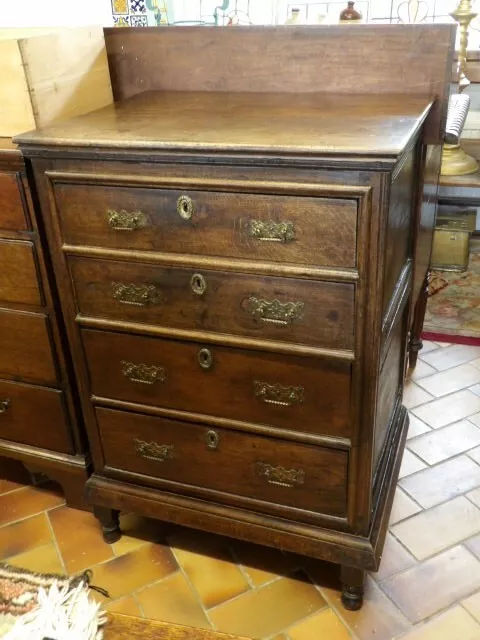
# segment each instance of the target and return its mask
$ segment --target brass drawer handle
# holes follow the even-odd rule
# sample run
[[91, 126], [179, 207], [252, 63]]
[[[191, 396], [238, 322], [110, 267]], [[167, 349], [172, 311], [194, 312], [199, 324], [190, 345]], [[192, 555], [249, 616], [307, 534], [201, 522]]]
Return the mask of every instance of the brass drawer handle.
[[263, 322], [285, 325], [291, 324], [294, 320], [302, 319], [305, 306], [303, 302], [288, 302], [282, 303], [276, 299], [271, 301], [252, 296], [247, 299], [247, 310], [253, 317]]
[[213, 356], [210, 350], [206, 348], [202, 348], [198, 353], [198, 361], [200, 366], [205, 370], [210, 370], [213, 365]]
[[139, 439], [134, 439], [135, 452], [141, 457], [150, 460], [157, 462], [163, 462], [168, 459], [172, 459], [174, 456], [174, 445], [161, 445], [154, 442], [146, 442]]
[[0, 414], [4, 413], [7, 411], [11, 404], [11, 400], [10, 399], [6, 399], [2, 401], [0, 401]]
[[107, 220], [109, 225], [113, 230], [122, 231], [133, 231], [146, 226], [147, 219], [145, 214], [140, 211], [129, 212], [123, 209], [119, 211], [111, 210], [107, 210]]
[[209, 430], [206, 434], [205, 438], [206, 440], [207, 447], [214, 450], [217, 449], [219, 442], [219, 436], [217, 432], [213, 430]]
[[181, 217], [182, 219], [186, 220], [190, 220], [194, 212], [194, 204], [192, 200], [189, 196], [183, 195], [177, 199], [177, 212]]
[[285, 487], [290, 488], [297, 486], [303, 485], [305, 481], [305, 471], [301, 469], [288, 469], [282, 466], [274, 466], [268, 463], [258, 462], [256, 466], [257, 474], [268, 483]]
[[276, 242], [280, 242], [287, 243], [295, 240], [295, 230], [293, 222], [281, 222], [254, 220], [250, 220], [249, 229], [249, 236], [261, 241]]
[[154, 285], [136, 285], [131, 283], [111, 282], [113, 299], [123, 304], [127, 304], [137, 306], [146, 306], [152, 304], [159, 304], [162, 298], [161, 293]]
[[300, 404], [304, 402], [304, 396], [305, 394], [303, 386], [283, 386], [279, 384], [270, 384], [256, 380], [254, 382], [254, 395], [260, 400], [265, 403], [289, 407], [294, 404]]
[[192, 291], [197, 295], [202, 296], [206, 292], [207, 288], [207, 283], [205, 278], [202, 274], [194, 273], [191, 278], [190, 283]]
[[157, 382], [164, 382], [166, 377], [164, 368], [160, 366], [148, 365], [141, 363], [137, 364], [126, 361], [121, 361], [121, 368], [123, 375], [131, 381], [149, 385], [152, 385]]

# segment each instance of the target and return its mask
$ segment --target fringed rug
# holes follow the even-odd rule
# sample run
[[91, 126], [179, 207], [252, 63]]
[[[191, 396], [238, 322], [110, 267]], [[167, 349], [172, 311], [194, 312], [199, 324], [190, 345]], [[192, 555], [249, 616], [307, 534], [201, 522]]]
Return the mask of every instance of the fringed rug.
[[429, 296], [424, 325], [423, 338], [429, 340], [473, 345], [480, 346], [480, 240], [471, 239], [469, 268], [465, 273], [437, 271], [433, 272], [429, 290]]
[[86, 573], [80, 577], [70, 578], [47, 574], [38, 574], [0, 563], [0, 637], [4, 640], [71, 640], [100, 640], [104, 637], [101, 628], [106, 620], [98, 604], [89, 597], [89, 585], [90, 575]]

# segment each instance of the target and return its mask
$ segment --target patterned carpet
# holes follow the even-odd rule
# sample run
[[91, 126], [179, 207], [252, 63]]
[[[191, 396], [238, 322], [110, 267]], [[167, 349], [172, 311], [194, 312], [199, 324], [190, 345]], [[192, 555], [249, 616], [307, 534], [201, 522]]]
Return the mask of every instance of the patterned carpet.
[[463, 273], [435, 271], [433, 275], [430, 287], [423, 336], [428, 340], [463, 343], [480, 346], [480, 239], [471, 239], [469, 269]]

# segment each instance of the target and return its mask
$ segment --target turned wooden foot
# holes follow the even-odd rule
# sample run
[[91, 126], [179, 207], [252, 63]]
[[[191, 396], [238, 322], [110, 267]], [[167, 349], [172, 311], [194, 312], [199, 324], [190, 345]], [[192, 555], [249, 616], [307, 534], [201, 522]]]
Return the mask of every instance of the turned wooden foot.
[[95, 506], [93, 508], [94, 514], [100, 522], [102, 529], [103, 538], [106, 543], [112, 544], [118, 541], [121, 537], [121, 533], [119, 519], [119, 511], [105, 507]]
[[414, 369], [417, 363], [418, 355], [423, 346], [423, 342], [421, 338], [426, 310], [428, 297], [428, 289], [432, 272], [428, 271], [423, 284], [415, 307], [412, 327], [411, 328], [411, 336], [409, 346], [409, 366], [410, 370]]
[[352, 611], [359, 610], [362, 606], [363, 602], [365, 575], [365, 571], [347, 566], [342, 566], [341, 571], [342, 593], [341, 598], [343, 606], [348, 610]]

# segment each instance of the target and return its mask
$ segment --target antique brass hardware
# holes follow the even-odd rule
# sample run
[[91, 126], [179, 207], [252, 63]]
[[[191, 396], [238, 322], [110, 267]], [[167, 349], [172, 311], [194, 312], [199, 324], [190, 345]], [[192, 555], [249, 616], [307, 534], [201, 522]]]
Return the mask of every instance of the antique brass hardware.
[[213, 430], [209, 430], [206, 434], [206, 438], [205, 436], [207, 447], [211, 449], [217, 449], [219, 442], [219, 436], [217, 432]]
[[121, 361], [122, 374], [130, 380], [130, 381], [145, 384], [152, 385], [157, 382], [165, 382], [165, 370], [162, 366], [148, 365], [141, 363], [137, 364], [126, 361]]
[[203, 369], [207, 370], [211, 368], [213, 364], [213, 356], [210, 350], [206, 348], [202, 348], [198, 353], [198, 361], [200, 365]]
[[158, 462], [163, 462], [168, 459], [172, 459], [174, 456], [174, 445], [161, 445], [154, 442], [146, 442], [135, 438], [134, 441], [135, 451], [140, 457]]
[[192, 200], [189, 196], [183, 195], [177, 199], [177, 213], [185, 220], [190, 220], [194, 212], [194, 204]]
[[5, 413], [10, 406], [11, 404], [11, 400], [7, 398], [6, 400], [0, 401], [0, 414]]
[[111, 210], [107, 210], [107, 220], [110, 227], [115, 230], [120, 231], [133, 231], [146, 226], [147, 219], [145, 214], [140, 211], [129, 212], [123, 209], [119, 211]]
[[304, 388], [301, 386], [296, 387], [292, 386], [282, 386], [279, 384], [270, 384], [256, 380], [254, 382], [254, 392], [256, 397], [265, 403], [283, 406], [290, 406], [293, 404], [300, 404], [304, 402]]
[[191, 278], [190, 283], [192, 291], [197, 295], [201, 296], [206, 292], [207, 288], [207, 283], [205, 278], [202, 274], [194, 273]]
[[290, 488], [297, 486], [303, 485], [305, 481], [305, 471], [301, 469], [288, 469], [282, 466], [274, 466], [268, 463], [258, 462], [256, 466], [258, 475], [271, 484], [277, 485]]
[[137, 306], [146, 306], [150, 304], [157, 304], [161, 302], [161, 292], [153, 285], [137, 285], [130, 283], [112, 282], [112, 294], [114, 299], [123, 304], [127, 304]]
[[293, 222], [281, 222], [254, 220], [250, 220], [249, 229], [249, 234], [251, 237], [261, 241], [278, 242], [288, 243], [295, 240], [295, 230]]
[[303, 302], [287, 302], [283, 303], [276, 299], [271, 301], [252, 296], [247, 299], [247, 309], [252, 316], [263, 322], [285, 325], [291, 324], [294, 320], [302, 318], [305, 305]]

